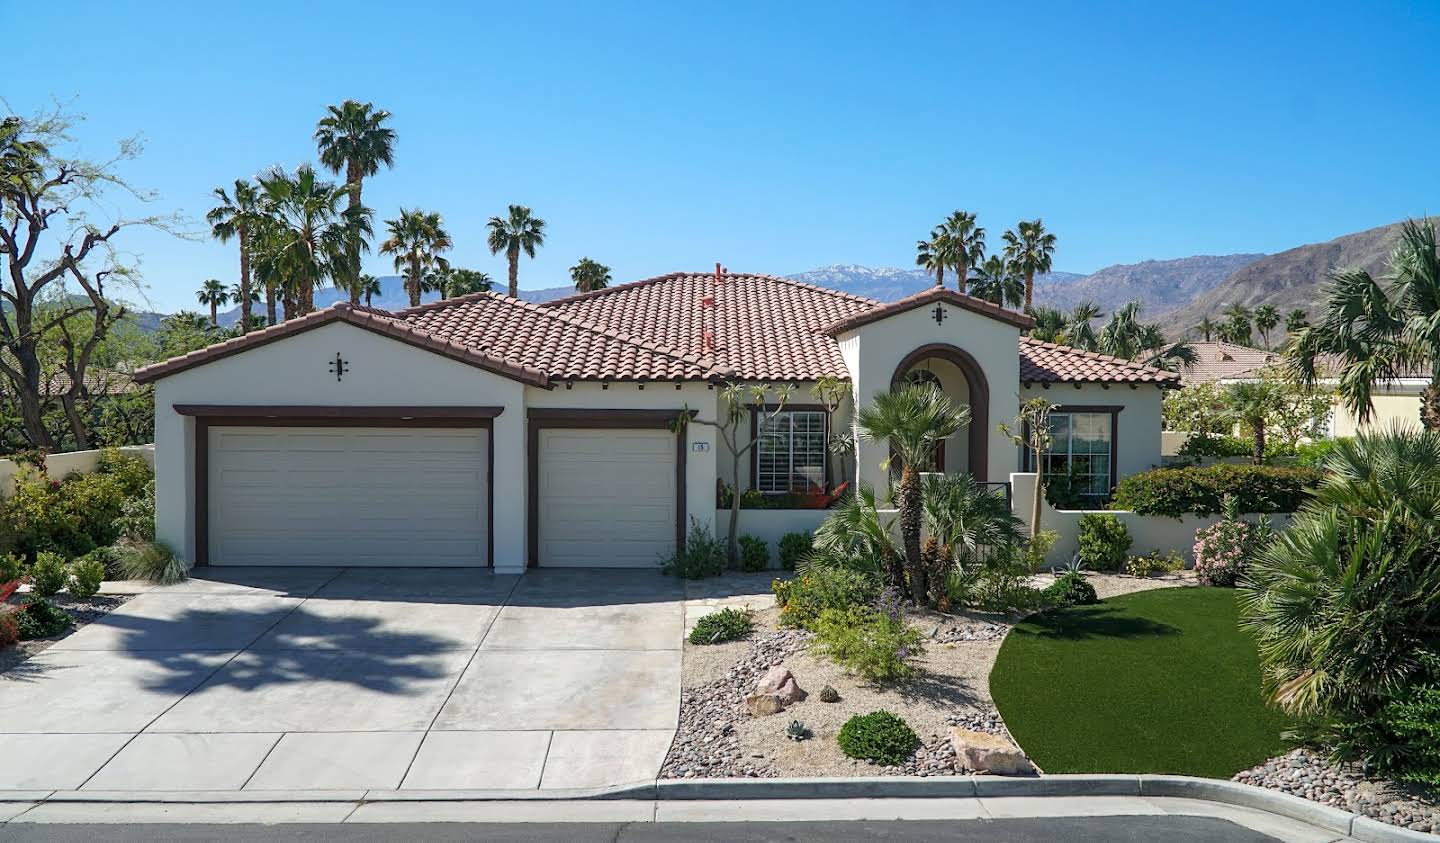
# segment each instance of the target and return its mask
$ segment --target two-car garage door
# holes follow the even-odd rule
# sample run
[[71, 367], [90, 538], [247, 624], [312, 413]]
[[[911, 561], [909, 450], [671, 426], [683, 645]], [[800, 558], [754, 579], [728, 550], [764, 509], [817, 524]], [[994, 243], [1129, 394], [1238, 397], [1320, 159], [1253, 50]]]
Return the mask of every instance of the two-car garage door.
[[208, 506], [209, 562], [218, 565], [482, 566], [488, 564], [488, 430], [476, 428], [257, 427], [217, 426], [208, 430]]

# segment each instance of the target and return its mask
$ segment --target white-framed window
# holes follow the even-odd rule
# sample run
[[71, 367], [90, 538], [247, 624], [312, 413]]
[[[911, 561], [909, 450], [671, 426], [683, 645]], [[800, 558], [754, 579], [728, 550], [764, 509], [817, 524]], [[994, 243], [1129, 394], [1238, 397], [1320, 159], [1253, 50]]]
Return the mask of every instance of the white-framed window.
[[762, 416], [756, 451], [754, 485], [759, 491], [767, 493], [804, 492], [825, 489], [827, 416], [824, 411], [802, 410], [787, 410], [776, 414]]
[[[1053, 445], [1045, 455], [1045, 474], [1049, 477], [1068, 474], [1074, 492], [1089, 503], [1098, 504], [1110, 498], [1113, 480], [1112, 450], [1115, 415], [1111, 412], [1088, 412], [1081, 410], [1054, 411], [1049, 418]], [[1025, 471], [1033, 471], [1033, 455], [1025, 450]]]

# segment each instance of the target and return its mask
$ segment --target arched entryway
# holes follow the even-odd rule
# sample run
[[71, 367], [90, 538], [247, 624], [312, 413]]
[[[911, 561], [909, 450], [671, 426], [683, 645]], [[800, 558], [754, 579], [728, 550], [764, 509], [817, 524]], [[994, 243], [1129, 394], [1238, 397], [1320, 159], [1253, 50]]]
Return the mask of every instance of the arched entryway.
[[957, 404], [968, 405], [972, 417], [966, 433], [966, 447], [961, 455], [953, 445], [945, 450], [943, 470], [950, 472], [968, 471], [976, 480], [988, 480], [989, 390], [983, 371], [973, 356], [961, 349], [947, 344], [929, 344], [912, 350], [896, 367], [891, 380], [892, 388], [911, 382], [920, 381], [935, 383]]

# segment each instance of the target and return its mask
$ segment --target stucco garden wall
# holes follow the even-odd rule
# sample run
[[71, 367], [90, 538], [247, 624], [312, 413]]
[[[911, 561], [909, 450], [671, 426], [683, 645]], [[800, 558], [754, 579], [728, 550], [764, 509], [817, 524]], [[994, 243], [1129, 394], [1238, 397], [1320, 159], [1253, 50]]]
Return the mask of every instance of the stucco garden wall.
[[[97, 467], [103, 450], [87, 450], [46, 455], [47, 475], [53, 479], [62, 479], [69, 475], [79, 473], [92, 473]], [[14, 490], [14, 476], [22, 467], [13, 460], [0, 459], [0, 496], [12, 494]], [[141, 457], [153, 467], [155, 462], [155, 449], [153, 445], [126, 446], [115, 449], [121, 452]]]
[[[194, 524], [189, 514], [194, 501], [194, 420], [173, 411], [174, 404], [499, 406], [505, 409], [494, 421], [494, 561], [497, 568], [519, 569], [525, 562], [525, 507], [524, 386], [520, 383], [345, 323], [333, 323], [163, 378], [156, 383], [156, 429], [157, 537], [188, 561], [195, 558]], [[349, 363], [349, 372], [339, 382], [326, 364], [338, 353]]]
[[[738, 532], [742, 535], [754, 535], [766, 541], [769, 546], [772, 567], [778, 566], [778, 544], [781, 537], [791, 532], [813, 533], [829, 514], [830, 510], [815, 510], [795, 509], [773, 510], [741, 509]], [[715, 509], [716, 536], [724, 540], [728, 539], [730, 509]]]

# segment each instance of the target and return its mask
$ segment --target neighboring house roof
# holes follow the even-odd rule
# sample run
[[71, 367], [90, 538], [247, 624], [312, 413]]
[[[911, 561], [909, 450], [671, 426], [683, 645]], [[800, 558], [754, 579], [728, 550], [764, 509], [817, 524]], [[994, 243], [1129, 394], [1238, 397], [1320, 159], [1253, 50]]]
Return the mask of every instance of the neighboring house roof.
[[378, 309], [352, 306], [342, 302], [330, 307], [139, 369], [132, 375], [137, 383], [145, 383], [328, 324], [344, 322], [468, 364], [537, 386], [549, 387], [549, 378], [544, 372], [452, 341], [433, 336], [396, 318], [393, 314]]
[[1010, 324], [1022, 330], [1034, 327], [1034, 319], [1028, 315], [1004, 308], [982, 299], [945, 288], [936, 287], [889, 303], [876, 306], [870, 309], [839, 320], [825, 327], [824, 332], [832, 336], [938, 301], [949, 303], [970, 311]]
[[1022, 336], [1020, 340], [1020, 379], [1022, 383], [1152, 383], [1167, 386], [1180, 386], [1180, 374], [1146, 366], [1135, 361], [1063, 346]]
[[[824, 377], [849, 378], [834, 333], [941, 300], [1021, 328], [1033, 324], [1028, 317], [951, 290], [931, 290], [890, 304], [768, 275], [729, 273], [716, 274], [676, 273], [535, 305], [494, 293], [476, 293], [395, 312], [341, 304], [136, 371], [134, 380], [144, 383], [338, 320], [537, 386], [548, 387], [553, 380], [673, 381], [683, 380], [812, 381]], [[1022, 383], [1091, 382], [1178, 384], [1178, 375], [1124, 360], [1020, 337], [1019, 344]]]
[[[92, 396], [108, 396], [126, 394], [134, 391], [139, 387], [128, 373], [89, 366], [83, 378], [84, 391]], [[43, 379], [41, 385], [42, 394], [48, 396], [62, 396], [70, 390], [72, 383], [70, 375], [62, 369], [50, 374]]]
[[1221, 341], [1208, 342], [1193, 342], [1188, 345], [1196, 352], [1197, 359], [1195, 363], [1182, 368], [1181, 373], [1183, 381], [1188, 384], [1210, 383], [1229, 379], [1258, 377], [1259, 370], [1279, 362], [1280, 356], [1274, 352]]
[[562, 380], [707, 380], [723, 378], [729, 374], [712, 359], [690, 351], [655, 344], [650, 337], [619, 333], [584, 321], [564, 311], [553, 310], [485, 291], [396, 312], [395, 317], [434, 337], [509, 359]]
[[[879, 301], [769, 275], [738, 273], [715, 274], [675, 273], [544, 303], [540, 307], [618, 331], [625, 331], [669, 347], [711, 356], [740, 379], [758, 381], [798, 380], [808, 381], [826, 377], [849, 377], [837, 344], [820, 330], [835, 321], [879, 307]], [[705, 331], [713, 332], [711, 344], [706, 344]]]

